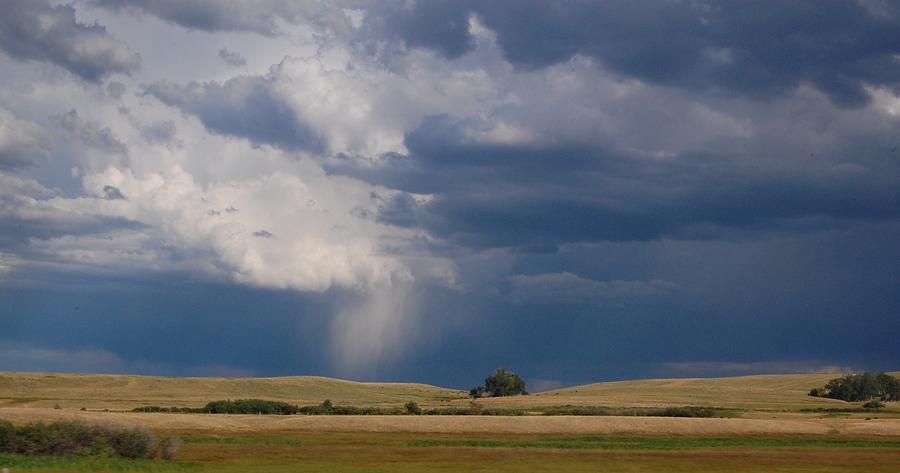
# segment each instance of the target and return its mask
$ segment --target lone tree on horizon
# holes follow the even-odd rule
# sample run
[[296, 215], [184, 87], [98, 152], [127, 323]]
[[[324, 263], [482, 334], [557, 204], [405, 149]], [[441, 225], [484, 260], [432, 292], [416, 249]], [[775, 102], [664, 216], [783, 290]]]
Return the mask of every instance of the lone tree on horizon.
[[516, 374], [504, 368], [497, 368], [494, 373], [486, 378], [484, 386], [478, 386], [469, 391], [471, 396], [476, 397], [490, 396], [495, 397], [521, 395], [527, 395], [525, 381]]

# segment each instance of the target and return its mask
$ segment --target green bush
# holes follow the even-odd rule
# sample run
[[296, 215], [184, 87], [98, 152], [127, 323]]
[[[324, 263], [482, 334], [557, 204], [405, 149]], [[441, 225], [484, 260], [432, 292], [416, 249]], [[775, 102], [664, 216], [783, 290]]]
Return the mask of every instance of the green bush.
[[17, 429], [14, 438], [14, 449], [11, 453], [17, 453], [29, 455], [61, 455], [79, 453], [91, 447], [98, 435], [97, 429], [78, 422], [68, 422], [63, 421], [46, 424], [42, 423], [28, 424]]
[[241, 399], [235, 400], [214, 401], [207, 404], [201, 411], [207, 413], [244, 414], [252, 414], [289, 415], [298, 413], [298, 407], [284, 402], [255, 399]]
[[600, 406], [568, 406], [554, 406], [541, 408], [542, 415], [549, 416], [600, 416], [625, 415], [609, 408]]
[[0, 452], [9, 452], [12, 450], [12, 446], [15, 439], [15, 428], [10, 422], [6, 421], [0, 420]]
[[861, 406], [865, 409], [877, 410], [885, 407], [885, 405], [881, 402], [877, 400], [872, 400]]
[[658, 412], [654, 412], [648, 415], [654, 416], [667, 417], [715, 417], [716, 413], [712, 408], [694, 407], [690, 406], [688, 407], [670, 407]]
[[422, 413], [422, 410], [415, 401], [409, 401], [409, 402], [405, 404], [404, 408], [405, 408], [407, 414], [418, 415]]
[[553, 406], [537, 408], [539, 412], [546, 416], [645, 416], [668, 417], [729, 417], [734, 415], [733, 411], [709, 407], [686, 406], [682, 407], [656, 408], [614, 408], [602, 406], [567, 406]]
[[161, 444], [153, 434], [143, 429], [126, 429], [95, 426], [73, 421], [61, 421], [50, 423], [37, 423], [27, 424], [17, 428], [6, 422], [0, 422], [0, 453], [10, 453], [28, 455], [113, 455], [125, 458], [154, 458], [160, 456], [171, 458], [175, 452], [171, 441], [165, 440], [166, 451], [162, 452], [159, 448]]
[[175, 407], [146, 406], [145, 406], [141, 406], [133, 409], [132, 412], [147, 413], [207, 413], [203, 408]]
[[112, 450], [119, 456], [126, 458], [154, 458], [156, 451], [157, 441], [154, 435], [145, 430], [139, 429], [123, 429], [116, 431], [108, 431], [105, 433], [106, 441]]
[[314, 406], [303, 406], [298, 408], [298, 413], [308, 415], [399, 415], [407, 412], [398, 408], [359, 407], [349, 406], [336, 406], [326, 407], [323, 405], [318, 405]]

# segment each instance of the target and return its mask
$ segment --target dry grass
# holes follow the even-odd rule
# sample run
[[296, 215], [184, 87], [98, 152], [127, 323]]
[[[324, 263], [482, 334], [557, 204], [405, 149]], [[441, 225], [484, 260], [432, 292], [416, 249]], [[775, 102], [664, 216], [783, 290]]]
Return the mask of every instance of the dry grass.
[[[526, 408], [539, 405], [575, 405], [652, 407], [694, 405], [747, 409], [742, 418], [410, 416], [271, 416], [102, 412], [129, 409], [138, 405], [199, 406], [213, 399], [254, 397], [310, 405], [329, 398], [338, 404], [396, 406], [413, 399], [423, 406], [467, 406], [471, 401], [460, 391], [418, 384], [358, 383], [315, 377], [239, 379], [0, 373], [0, 418], [20, 423], [42, 420], [76, 419], [94, 423], [144, 427], [164, 435], [223, 439], [219, 442], [187, 442], [177, 458], [184, 463], [129, 467], [129, 471], [266, 472], [476, 472], [480, 471], [641, 472], [850, 472], [883, 473], [900, 471], [900, 448], [864, 448], [720, 447], [667, 451], [663, 449], [627, 451], [538, 448], [484, 448], [461, 446], [414, 446], [409, 442], [416, 439], [457, 440], [484, 439], [526, 441], [563, 436], [633, 436], [647, 438], [767, 438], [900, 440], [900, 418], [890, 413], [842, 415], [798, 412], [804, 408], [853, 406], [839, 401], [807, 397], [810, 388], [820, 386], [837, 375], [797, 375], [637, 381], [593, 384], [523, 397], [478, 400], [485, 406]], [[43, 466], [23, 466], [27, 471], [42, 473], [94, 470], [71, 463], [49, 463]]]
[[422, 384], [406, 383], [361, 383], [321, 377], [235, 378], [187, 378], [115, 375], [91, 375], [2, 372], [0, 376], [0, 406], [39, 407], [52, 407], [57, 404], [65, 408], [128, 410], [141, 405], [155, 405], [185, 407], [199, 407], [215, 399], [261, 398], [300, 404], [317, 404], [328, 398], [338, 404], [388, 406], [399, 406], [411, 400], [423, 405], [435, 405], [467, 396], [464, 392]]
[[[314, 435], [283, 432], [276, 435], [302, 439], [300, 446], [274, 446], [261, 448], [249, 445], [187, 445], [181, 460], [217, 467], [217, 471], [232, 471], [227, 468], [239, 465], [248, 469], [233, 471], [298, 472], [302, 471], [417, 472], [437, 471], [448, 472], [496, 471], [561, 472], [691, 472], [706, 471], [729, 472], [894, 472], [900, 458], [900, 450], [872, 450], [864, 449], [844, 450], [821, 448], [722, 448], [673, 451], [646, 450], [640, 451], [609, 451], [562, 449], [484, 448], [409, 448], [408, 443], [422, 436], [410, 433], [373, 434], [369, 433], [319, 433]], [[478, 438], [498, 440], [533, 441], [542, 437], [534, 435], [491, 435]], [[450, 440], [474, 437], [449, 434], [428, 437]]]
[[99, 422], [120, 425], [138, 425], [156, 431], [191, 430], [213, 432], [262, 432], [271, 431], [356, 432], [503, 433], [518, 434], [541, 433], [577, 434], [695, 435], [831, 435], [900, 437], [900, 419], [821, 418], [810, 416], [800, 419], [669, 418], [661, 417], [610, 417], [532, 416], [510, 417], [476, 416], [274, 416], [183, 414], [149, 414], [114, 412], [86, 412], [77, 410], [15, 407], [17, 408], [0, 408], [0, 418], [19, 423], [40, 420], [81, 420], [93, 423]]
[[529, 396], [509, 398], [485, 399], [486, 405], [507, 406], [564, 405], [589, 405], [642, 407], [683, 406], [687, 405], [765, 410], [797, 410], [807, 408], [847, 407], [853, 405], [842, 401], [808, 396], [810, 389], [823, 386], [829, 380], [839, 376], [835, 374], [799, 374], [795, 375], [768, 375], [713, 378], [662, 379], [598, 383], [533, 394]]
[[[638, 450], [607, 450], [568, 448], [526, 448], [506, 447], [492, 448], [433, 446], [428, 447], [414, 446], [420, 438], [450, 442], [473, 439], [519, 444], [547, 440], [546, 436], [531, 434], [430, 434], [404, 433], [271, 431], [222, 437], [227, 443], [186, 442], [179, 454], [177, 464], [162, 463], [131, 465], [119, 463], [116, 470], [166, 472], [183, 471], [228, 473], [375, 472], [567, 472], [622, 472], [639, 473], [707, 471], [753, 473], [792, 472], [837, 472], [895, 473], [900, 462], [900, 448], [852, 448], [765, 446], [707, 447], [676, 449], [653, 448], [652, 438], [647, 448]], [[62, 462], [42, 468], [24, 468], [35, 473], [53, 473], [96, 470], [92, 468], [72, 468], [79, 464]], [[197, 436], [197, 432], [183, 431], [176, 434], [190, 438]], [[554, 436], [553, 439], [566, 439], [578, 442], [578, 438]]]
[[[413, 383], [361, 383], [321, 377], [246, 378], [184, 378], [116, 375], [88, 375], [0, 372], [0, 407], [51, 407], [58, 405], [64, 409], [113, 410], [129, 410], [140, 405], [157, 405], [169, 407], [199, 407], [215, 399], [261, 398], [301, 405], [319, 404], [326, 398], [339, 405], [398, 407], [412, 400], [424, 408], [443, 407], [468, 407], [472, 401], [464, 391]], [[523, 396], [481, 399], [476, 402], [485, 407], [519, 408], [525, 410], [540, 406], [606, 406], [615, 408], [685, 406], [717, 407], [744, 410], [742, 417], [765, 418], [818, 417], [822, 414], [801, 414], [800, 409], [852, 408], [860, 405], [837, 400], [807, 396], [810, 388], [822, 386], [837, 374], [802, 374], [798, 375], [772, 375], [717, 378], [666, 379], [598, 383]], [[896, 405], [878, 415], [884, 417], [899, 417]], [[843, 416], [866, 418], [870, 414], [862, 412]]]

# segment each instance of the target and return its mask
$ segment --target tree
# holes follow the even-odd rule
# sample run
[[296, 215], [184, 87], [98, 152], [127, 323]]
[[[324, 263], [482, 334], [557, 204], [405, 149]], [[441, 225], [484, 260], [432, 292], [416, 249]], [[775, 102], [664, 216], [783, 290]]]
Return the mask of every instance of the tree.
[[472, 389], [469, 394], [475, 397], [480, 397], [484, 395], [498, 397], [503, 396], [524, 395], [528, 394], [525, 388], [525, 381], [516, 374], [504, 368], [498, 368], [492, 375], [486, 378], [484, 386], [479, 386]]
[[891, 402], [900, 401], [900, 379], [883, 372], [878, 374], [876, 378], [879, 385], [879, 396], [882, 401]]
[[900, 380], [886, 373], [875, 374], [868, 372], [849, 374], [839, 378], [833, 379], [827, 383], [824, 390], [818, 390], [817, 395], [852, 402], [864, 401], [879, 399], [883, 401], [895, 401], [900, 399]]

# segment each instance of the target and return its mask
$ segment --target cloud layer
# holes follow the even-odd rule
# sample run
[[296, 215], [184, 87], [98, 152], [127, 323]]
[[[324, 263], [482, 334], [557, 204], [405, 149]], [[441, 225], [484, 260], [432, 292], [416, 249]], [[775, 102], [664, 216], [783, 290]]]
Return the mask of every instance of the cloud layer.
[[76, 19], [74, 7], [64, 5], [54, 6], [42, 0], [12, 0], [5, 5], [5, 13], [0, 20], [0, 48], [10, 56], [21, 60], [47, 62], [57, 65], [86, 80], [96, 82], [113, 73], [131, 73], [140, 66], [140, 56], [129, 48], [127, 44], [109, 35], [103, 26], [80, 23]]
[[0, 363], [33, 368], [197, 372], [205, 366], [240, 373], [315, 373], [470, 384], [498, 365], [509, 365], [546, 386], [629, 376], [738, 372], [832, 366], [895, 368], [900, 359], [884, 327], [896, 325], [900, 307], [896, 236], [900, 218], [900, 11], [889, 2], [653, 2], [637, 6], [604, 2], [357, 2], [85, 0], [71, 3], [15, 0], [0, 20], [0, 264]]

